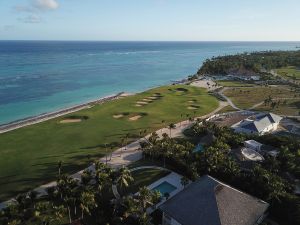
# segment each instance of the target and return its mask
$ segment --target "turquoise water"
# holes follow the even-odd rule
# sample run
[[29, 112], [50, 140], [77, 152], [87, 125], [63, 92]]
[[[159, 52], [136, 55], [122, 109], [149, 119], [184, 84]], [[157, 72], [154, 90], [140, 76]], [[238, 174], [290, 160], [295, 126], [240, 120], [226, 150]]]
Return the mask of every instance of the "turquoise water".
[[201, 144], [197, 144], [197, 145], [193, 151], [194, 152], [201, 152], [205, 150], [203, 145]]
[[266, 50], [294, 50], [299, 43], [283, 42], [91, 42], [27, 41], [0, 41], [0, 124], [9, 122], [31, 116], [54, 111], [123, 91], [128, 92], [138, 92], [152, 87], [169, 83], [195, 73], [205, 59], [214, 56], [229, 54]]
[[163, 182], [159, 185], [152, 189], [152, 190], [156, 190], [160, 192], [161, 194], [161, 196], [163, 196], [167, 193], [169, 194], [178, 188], [176, 188], [176, 187], [166, 181]]

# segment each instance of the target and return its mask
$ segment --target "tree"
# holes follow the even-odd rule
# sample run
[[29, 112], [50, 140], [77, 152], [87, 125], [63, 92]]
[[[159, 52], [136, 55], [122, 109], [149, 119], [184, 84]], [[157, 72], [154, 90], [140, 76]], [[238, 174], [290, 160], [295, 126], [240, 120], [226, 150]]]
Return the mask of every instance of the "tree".
[[91, 215], [91, 210], [97, 207], [96, 201], [95, 200], [95, 196], [93, 192], [89, 191], [85, 191], [81, 194], [80, 199], [81, 217], [82, 220], [84, 217], [84, 213]]
[[181, 179], [181, 185], [185, 187], [184, 188], [189, 184], [189, 180], [186, 176], [182, 176]]
[[120, 185], [120, 187], [124, 187], [123, 186], [127, 187], [129, 186], [129, 182], [132, 182], [134, 180], [131, 174], [131, 173], [128, 168], [123, 166], [123, 167], [116, 171], [115, 183]]

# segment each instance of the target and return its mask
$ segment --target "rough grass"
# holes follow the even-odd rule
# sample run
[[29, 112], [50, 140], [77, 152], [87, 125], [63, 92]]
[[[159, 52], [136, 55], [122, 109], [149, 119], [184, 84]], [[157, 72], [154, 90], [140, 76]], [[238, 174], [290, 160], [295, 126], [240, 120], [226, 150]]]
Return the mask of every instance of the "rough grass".
[[[75, 116], [88, 116], [88, 119], [80, 123], [74, 123], [62, 124], [58, 122], [63, 118], [57, 118], [41, 123], [19, 129], [6, 133], [0, 135], [0, 201], [5, 200], [21, 192], [27, 191], [42, 184], [54, 180], [57, 174], [57, 161], [63, 160], [63, 172], [72, 173], [87, 166], [92, 161], [104, 155], [105, 151], [104, 143], [114, 146], [109, 151], [120, 147], [122, 138], [129, 132], [131, 140], [137, 139], [141, 130], [147, 129], [147, 134], [163, 126], [161, 122], [165, 120], [165, 124], [178, 122], [181, 119], [180, 114], [188, 112], [189, 99], [196, 99], [200, 107], [195, 112], [196, 116], [204, 115], [214, 110], [218, 105], [217, 99], [207, 94], [206, 90], [185, 85], [176, 85], [174, 86], [166, 86], [150, 90], [142, 93], [106, 103], [102, 105], [97, 105], [91, 108], [76, 112]], [[131, 114], [148, 113], [144, 117], [134, 122], [125, 119], [114, 119], [113, 115], [121, 114], [125, 112]], [[154, 95], [159, 92], [163, 97], [150, 104], [140, 107], [134, 107], [136, 101]], [[183, 92], [175, 90], [179, 87], [188, 90]]]
[[295, 93], [295, 92], [291, 90], [289, 86], [267, 86], [269, 87], [261, 86], [256, 86], [254, 87], [241, 87], [231, 88], [227, 90], [224, 91], [224, 94], [232, 100], [235, 105], [243, 109], [247, 109], [258, 103], [262, 102], [270, 96], [273, 98], [294, 98], [294, 97], [299, 95], [299, 93]]
[[277, 74], [278, 74], [286, 78], [290, 79], [294, 79], [299, 80], [300, 78], [300, 69], [292, 66], [288, 66], [290, 67], [286, 67], [278, 69], [275, 70]]
[[295, 116], [299, 116], [300, 114], [300, 98], [299, 98], [295, 100], [292, 99], [288, 100], [286, 100], [285, 104], [282, 100], [277, 108], [277, 105], [274, 109], [269, 106], [270, 105], [265, 106], [264, 104], [256, 108], [256, 110], [261, 111], [270, 111], [280, 115]]
[[246, 82], [235, 81], [231, 81], [227, 80], [229, 81], [217, 81], [217, 83], [219, 86], [228, 87], [250, 87], [255, 85], [253, 84], [251, 84], [245, 81]]
[[132, 177], [133, 175], [134, 180], [128, 187], [120, 188], [119, 187], [119, 191], [121, 195], [134, 194], [137, 192], [138, 192], [139, 188], [143, 187], [144, 186], [148, 186], [161, 178], [167, 176], [170, 172], [157, 169], [141, 169], [143, 170], [139, 170], [132, 172]]

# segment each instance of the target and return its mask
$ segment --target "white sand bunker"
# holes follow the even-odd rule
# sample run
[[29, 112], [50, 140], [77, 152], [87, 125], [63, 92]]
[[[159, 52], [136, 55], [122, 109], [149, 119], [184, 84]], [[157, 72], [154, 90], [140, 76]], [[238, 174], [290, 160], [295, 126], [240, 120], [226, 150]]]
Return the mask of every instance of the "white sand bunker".
[[141, 118], [142, 116], [141, 115], [137, 115], [137, 116], [130, 117], [129, 120], [131, 121], [135, 121]]
[[152, 99], [148, 99], [146, 98], [141, 101], [152, 103], [150, 102], [154, 102], [153, 101]]
[[112, 116], [114, 117], [112, 118], [118, 119], [124, 117], [124, 115], [122, 114], [117, 114]]
[[192, 100], [188, 101], [188, 103], [195, 103], [197, 101], [195, 100]]
[[156, 100], [160, 98], [159, 97], [151, 96], [152, 97], [148, 97], [148, 99], [152, 100]]
[[139, 102], [135, 102], [140, 105], [145, 105], [149, 104], [149, 102], [141, 101], [137, 101]]
[[61, 120], [60, 123], [77, 123], [82, 121], [82, 119], [63, 119], [65, 120]]
[[142, 107], [142, 105], [138, 104], [134, 105], [137, 107]]
[[197, 110], [198, 108], [199, 107], [189, 106], [188, 109], [191, 110]]

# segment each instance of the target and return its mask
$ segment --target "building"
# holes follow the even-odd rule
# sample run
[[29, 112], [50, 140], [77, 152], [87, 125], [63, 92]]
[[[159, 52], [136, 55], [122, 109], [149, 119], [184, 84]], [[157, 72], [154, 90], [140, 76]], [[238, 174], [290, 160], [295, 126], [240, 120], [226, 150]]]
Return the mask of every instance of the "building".
[[248, 118], [237, 123], [232, 126], [233, 129], [237, 132], [251, 134], [255, 134], [262, 135], [266, 133], [274, 131], [278, 129], [279, 124], [282, 119], [283, 118], [279, 116], [272, 113], [269, 113], [265, 114], [261, 114], [257, 116], [254, 118]]
[[163, 225], [253, 225], [260, 224], [265, 217], [265, 214], [269, 206], [269, 204], [261, 200], [251, 196], [225, 184], [209, 176], [204, 176], [197, 181], [189, 185], [182, 191], [162, 204], [159, 208], [163, 211]]
[[263, 145], [263, 144], [260, 143], [254, 140], [248, 140], [244, 142], [244, 146], [247, 148], [260, 152]]

